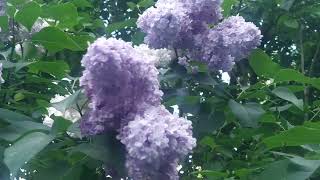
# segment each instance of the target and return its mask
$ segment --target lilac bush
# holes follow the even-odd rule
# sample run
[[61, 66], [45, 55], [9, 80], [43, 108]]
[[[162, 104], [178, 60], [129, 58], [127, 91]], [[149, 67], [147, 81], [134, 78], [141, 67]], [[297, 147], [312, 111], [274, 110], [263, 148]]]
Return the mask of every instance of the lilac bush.
[[83, 133], [92, 135], [104, 132], [105, 130], [118, 128], [122, 125], [127, 124], [122, 119], [136, 113], [143, 112], [149, 106], [159, 105], [161, 100], [162, 93], [159, 89], [159, 83], [157, 77], [158, 71], [154, 66], [148, 63], [144, 62], [143, 58], [137, 54], [131, 44], [123, 41], [112, 38], [108, 39], [100, 38], [90, 46], [87, 53], [82, 60], [82, 64], [85, 68], [83, 75], [80, 80], [80, 84], [84, 89], [90, 101], [89, 108], [90, 108], [82, 121], [81, 128]]
[[[80, 80], [80, 84], [84, 89], [90, 101], [89, 108], [81, 122], [82, 133], [86, 135], [93, 135], [105, 132], [110, 129], [118, 132], [117, 138], [126, 147], [126, 166], [129, 177], [135, 180], [175, 180], [179, 179], [177, 168], [179, 161], [189, 154], [196, 145], [196, 139], [192, 137], [192, 125], [191, 121], [172, 115], [161, 103], [162, 91], [159, 90], [158, 72], [155, 66], [160, 67], [164, 64], [169, 64], [174, 56], [179, 64], [187, 67], [192, 60], [196, 60], [207, 63], [211, 70], [230, 71], [236, 62], [249, 55], [250, 51], [260, 45], [261, 32], [254, 24], [247, 22], [240, 16], [232, 16], [219, 23], [222, 18], [221, 8], [222, 0], [158, 0], [155, 6], [146, 10], [138, 19], [137, 26], [146, 33], [145, 44], [134, 47], [129, 43], [112, 38], [108, 39], [100, 38], [89, 47], [87, 53], [82, 60], [82, 64], [85, 69], [83, 75]], [[191, 67], [192, 74], [199, 71], [198, 67]], [[175, 55], [168, 49], [175, 49]]]

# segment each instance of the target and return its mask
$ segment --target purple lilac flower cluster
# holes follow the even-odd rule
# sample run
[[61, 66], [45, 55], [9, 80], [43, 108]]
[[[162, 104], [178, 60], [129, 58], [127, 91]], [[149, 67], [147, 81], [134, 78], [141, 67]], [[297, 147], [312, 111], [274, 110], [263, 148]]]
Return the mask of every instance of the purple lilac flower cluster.
[[203, 32], [207, 23], [214, 23], [219, 21], [222, 17], [220, 8], [221, 0], [159, 0], [154, 7], [147, 9], [139, 18], [137, 23], [138, 27], [142, 29], [142, 31], [146, 33], [145, 42], [149, 45], [154, 48], [191, 48], [193, 43], [193, 35]]
[[[201, 61], [207, 63], [212, 70], [217, 70], [230, 71], [233, 67], [236, 61], [246, 57], [251, 51], [260, 45], [261, 36], [261, 32], [253, 23], [247, 22], [240, 16], [232, 16], [220, 23], [218, 23], [222, 17], [221, 8], [222, 0], [159, 0], [154, 7], [148, 9], [138, 18], [138, 26], [146, 35], [145, 42], [152, 47], [157, 48], [166, 47], [180, 49], [186, 49], [192, 59]], [[214, 25], [214, 28], [209, 28], [209, 25]], [[176, 9], [180, 13], [174, 12]]]
[[84, 89], [90, 101], [89, 108], [82, 120], [80, 126], [81, 130], [84, 135], [94, 135], [107, 132], [109, 130], [115, 130], [119, 132], [118, 138], [125, 146], [127, 150], [127, 160], [126, 164], [129, 176], [134, 179], [140, 180], [157, 179], [178, 179], [178, 173], [176, 169], [179, 160], [192, 151], [196, 144], [196, 140], [192, 136], [192, 126], [191, 122], [185, 119], [174, 116], [160, 104], [161, 98], [163, 93], [159, 89], [159, 82], [157, 76], [158, 72], [154, 64], [146, 60], [135, 51], [131, 44], [123, 41], [112, 38], [108, 39], [100, 38], [90, 46], [87, 53], [82, 60], [82, 64], [85, 68], [83, 75], [80, 80], [80, 84]]
[[[129, 122], [127, 126], [123, 128], [118, 137], [126, 147], [128, 153], [127, 158], [128, 160], [126, 165], [130, 176], [134, 179], [169, 179], [167, 180], [177, 179], [178, 175], [175, 169], [178, 165], [178, 161], [192, 151], [196, 144], [196, 140], [192, 136], [192, 126], [191, 122], [183, 118], [176, 117], [169, 112], [162, 106], [157, 107], [153, 107], [149, 109], [142, 115], [137, 115], [134, 120]], [[131, 165], [135, 163], [135, 166]]]
[[236, 62], [249, 55], [250, 52], [258, 46], [260, 45], [261, 33], [259, 29], [252, 23], [249, 22], [245, 22], [244, 18], [240, 16], [232, 16], [217, 25], [215, 28], [207, 30], [207, 32], [196, 36], [195, 45], [194, 49], [190, 50], [193, 58], [207, 63], [210, 68], [216, 70], [231, 71], [233, 66]]
[[144, 62], [142, 58], [137, 54], [131, 44], [123, 41], [112, 38], [108, 39], [100, 38], [90, 46], [87, 53], [82, 60], [82, 64], [85, 68], [83, 75], [80, 80], [80, 84], [85, 90], [86, 94], [90, 100], [89, 109], [84, 118], [81, 124], [81, 129], [84, 134], [94, 135], [104, 132], [109, 129], [117, 129], [128, 123], [122, 120], [129, 116], [133, 116], [137, 113], [143, 113], [148, 106], [156, 106], [160, 105], [161, 97], [163, 93], [159, 89], [159, 83], [157, 79], [158, 72], [155, 66]]

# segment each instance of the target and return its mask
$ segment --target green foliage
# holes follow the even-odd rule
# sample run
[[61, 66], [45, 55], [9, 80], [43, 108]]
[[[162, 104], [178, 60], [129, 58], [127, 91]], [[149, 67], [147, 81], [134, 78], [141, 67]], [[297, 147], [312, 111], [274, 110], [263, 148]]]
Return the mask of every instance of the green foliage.
[[[270, 179], [315, 180], [320, 178], [320, 49], [319, 39], [320, 5], [316, 0], [299, 1], [295, 0], [225, 0], [223, 4], [224, 17], [239, 14], [259, 26], [263, 34], [262, 45], [247, 58], [237, 63], [230, 75], [230, 82], [225, 82], [220, 72], [210, 72], [204, 64], [193, 61], [190, 66], [198, 67], [199, 71], [195, 73], [181, 66], [175, 61], [167, 68], [161, 70], [159, 77], [164, 95], [163, 104], [173, 112], [173, 106], [179, 107], [179, 115], [192, 120], [198, 145], [191, 157], [184, 162], [181, 176], [183, 180], [205, 179], [220, 180], [265, 180]], [[0, 48], [0, 61], [3, 65], [5, 83], [0, 85], [0, 180], [10, 179], [10, 172], [13, 176], [32, 180], [66, 180], [105, 179], [105, 174], [112, 174], [115, 180], [125, 177], [123, 147], [115, 138], [116, 133], [111, 133], [107, 136], [82, 137], [79, 128], [79, 122], [66, 115], [68, 111], [78, 112], [81, 117], [89, 104], [79, 86], [79, 78], [82, 73], [80, 61], [89, 43], [101, 36], [116, 37], [138, 44], [143, 42], [144, 34], [136, 28], [136, 22], [139, 14], [156, 2], [152, 0], [133, 0], [129, 1], [111, 0], [104, 3], [96, 0], [49, 1], [45, 0], [8, 0], [7, 15], [0, 16], [1, 37]], [[54, 120], [52, 127], [43, 125], [43, 120], [49, 118]], [[39, 20], [46, 21], [46, 27], [35, 30]], [[49, 101], [57, 95], [68, 96], [54, 102]], [[63, 115], [53, 115], [49, 112], [53, 107]]]

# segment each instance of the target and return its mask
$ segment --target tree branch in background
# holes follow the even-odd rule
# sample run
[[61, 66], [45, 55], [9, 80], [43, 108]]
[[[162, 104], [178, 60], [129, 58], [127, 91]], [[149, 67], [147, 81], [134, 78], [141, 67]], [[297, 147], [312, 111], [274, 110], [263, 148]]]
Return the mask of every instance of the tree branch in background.
[[316, 62], [318, 56], [320, 51], [320, 41], [317, 46], [316, 51], [313, 57], [309, 71], [309, 76], [312, 77], [314, 73], [314, 70], [316, 69], [314, 69]]
[[[303, 25], [301, 25], [299, 35], [299, 40], [301, 52], [300, 51], [301, 59], [300, 57], [301, 69], [301, 73], [305, 75], [305, 59], [303, 43], [303, 29], [304, 29]], [[305, 106], [309, 106], [309, 92], [308, 87], [304, 82], [304, 102]], [[304, 120], [307, 121], [309, 118], [308, 112], [306, 112], [304, 116]]]

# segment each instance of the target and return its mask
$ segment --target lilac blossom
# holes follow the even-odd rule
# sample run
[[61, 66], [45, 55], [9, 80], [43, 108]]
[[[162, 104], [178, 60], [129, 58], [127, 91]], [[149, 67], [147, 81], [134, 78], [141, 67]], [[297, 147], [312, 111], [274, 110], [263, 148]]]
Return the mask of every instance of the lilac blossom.
[[201, 61], [206, 62], [211, 69], [216, 70], [231, 71], [235, 62], [240, 60], [245, 57], [248, 56], [251, 51], [260, 45], [261, 40], [261, 32], [253, 23], [247, 22], [240, 16], [234, 16], [225, 20], [219, 24], [214, 28], [209, 30], [205, 33], [195, 36], [195, 44], [196, 48], [191, 51], [193, 58]]
[[221, 0], [159, 0], [154, 7], [148, 9], [139, 17], [137, 25], [142, 31], [146, 33], [145, 42], [149, 45], [154, 48], [165, 48], [169, 47], [178, 48], [192, 48], [193, 42], [192, 36], [203, 32], [208, 29], [208, 24], [214, 24], [218, 22], [222, 17], [221, 10]]
[[103, 38], [98, 38], [88, 49], [87, 54], [83, 57], [82, 64], [85, 69], [79, 83], [84, 89], [90, 101], [89, 109], [81, 122], [81, 129], [84, 134], [92, 135], [104, 132], [109, 129], [118, 129], [121, 125], [125, 125], [127, 122], [123, 121], [124, 118], [129, 119], [128, 117], [145, 111], [148, 106], [160, 105], [162, 93], [159, 89], [159, 83], [157, 78], [158, 72], [154, 66], [148, 63], [144, 62], [143, 58], [137, 54], [131, 44], [114, 38], [107, 39]]
[[118, 138], [125, 146], [128, 154], [127, 169], [128, 167], [129, 176], [135, 179], [161, 179], [161, 177], [171, 177], [163, 179], [176, 179], [177, 175], [177, 172], [171, 169], [176, 165], [178, 161], [192, 151], [192, 150], [196, 145], [196, 141], [192, 136], [192, 125], [191, 121], [173, 115], [163, 106], [159, 106], [157, 107], [151, 107], [142, 115], [138, 115], [121, 130]]
[[182, 48], [188, 45], [188, 41], [192, 40], [192, 36], [188, 33], [191, 29], [190, 25], [191, 21], [186, 13], [184, 8], [180, 4], [179, 2], [173, 2], [165, 6], [159, 5], [156, 7], [152, 7], [148, 9], [140, 16], [138, 20], [137, 25], [142, 31], [146, 33], [145, 42], [148, 45], [153, 48], [168, 48], [175, 47]]
[[223, 38], [223, 45], [227, 47], [230, 51], [230, 55], [235, 58], [236, 61], [240, 60], [243, 58], [248, 56], [251, 51], [260, 45], [262, 36], [260, 31], [258, 27], [251, 22], [246, 22], [244, 18], [241, 16], [232, 16], [222, 22], [215, 27], [214, 30], [220, 33]]
[[193, 31], [194, 34], [202, 33], [203, 32], [208, 28], [208, 24], [216, 24], [221, 18], [222, 20], [222, 10], [221, 8], [222, 0], [180, 0], [184, 5], [187, 10], [189, 17], [192, 21], [192, 24], [191, 24]]
[[127, 155], [126, 162], [126, 166], [128, 173], [133, 180], [179, 180], [179, 177], [177, 169], [178, 165], [178, 159], [169, 159], [163, 162], [160, 166], [156, 167], [151, 163], [147, 163], [145, 162]]

